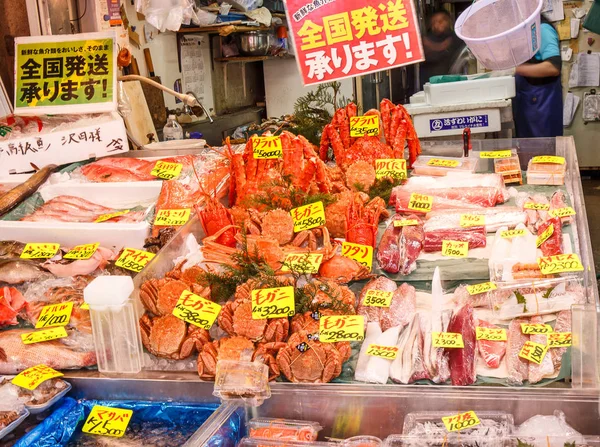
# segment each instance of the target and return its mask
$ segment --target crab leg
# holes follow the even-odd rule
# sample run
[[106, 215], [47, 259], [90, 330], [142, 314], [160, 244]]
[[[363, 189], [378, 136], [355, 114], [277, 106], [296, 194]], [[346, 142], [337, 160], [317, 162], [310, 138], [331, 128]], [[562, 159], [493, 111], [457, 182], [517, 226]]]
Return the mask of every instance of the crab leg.
[[[357, 112], [358, 113], [356, 104], [355, 104], [351, 102], [346, 107], [346, 123], [348, 131], [348, 135], [349, 135], [350, 123], [350, 118], [353, 117], [357, 116]], [[356, 140], [356, 138], [352, 137], [349, 138], [349, 143], [346, 147], [346, 150], [347, 149], [353, 145]]]
[[346, 109], [342, 108], [336, 110], [332, 121], [332, 125], [334, 126], [339, 133], [342, 142], [346, 150], [351, 146], [350, 131], [350, 125], [348, 115]]
[[244, 168], [243, 155], [241, 154], [233, 154], [232, 161], [232, 169], [231, 169], [233, 180], [232, 184], [235, 184], [235, 192], [237, 196], [237, 203], [244, 199], [243, 198], [245, 194], [247, 181], [246, 178], [246, 172]]
[[320, 159], [324, 161], [328, 161], [328, 152], [330, 145], [329, 132], [329, 128], [333, 126], [330, 124], [326, 124], [323, 129], [320, 143], [319, 154]]
[[336, 129], [331, 125], [327, 130], [328, 136], [332, 146], [337, 164], [341, 166], [345, 164], [344, 163], [347, 151], [349, 148], [349, 146], [344, 146], [341, 138]]
[[386, 98], [380, 102], [381, 118], [382, 124], [384, 131], [385, 140], [388, 145], [391, 145], [392, 141], [391, 140], [391, 116], [392, 112], [395, 108], [394, 104], [390, 100]]

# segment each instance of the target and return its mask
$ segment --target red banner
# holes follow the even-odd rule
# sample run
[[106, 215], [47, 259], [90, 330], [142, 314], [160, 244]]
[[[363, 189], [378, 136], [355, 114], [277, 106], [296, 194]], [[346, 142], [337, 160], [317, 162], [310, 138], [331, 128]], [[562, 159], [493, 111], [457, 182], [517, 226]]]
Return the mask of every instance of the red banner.
[[287, 14], [295, 45], [296, 56], [305, 85], [316, 84], [370, 73], [419, 62], [424, 60], [419, 28], [413, 0], [287, 0]]

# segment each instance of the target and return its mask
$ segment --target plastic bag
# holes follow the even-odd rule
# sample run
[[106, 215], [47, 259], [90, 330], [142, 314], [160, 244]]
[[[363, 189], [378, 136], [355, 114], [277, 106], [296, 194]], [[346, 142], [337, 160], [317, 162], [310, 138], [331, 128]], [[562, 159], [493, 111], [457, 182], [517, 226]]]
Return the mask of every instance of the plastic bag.
[[125, 89], [123, 87], [124, 81], [119, 81], [117, 87], [118, 109], [119, 112], [122, 117], [127, 117], [132, 111], [131, 104]]
[[167, 30], [174, 31], [178, 31], [182, 24], [189, 25], [192, 21], [199, 24], [199, 19], [194, 9], [194, 2], [191, 0], [136, 0], [136, 11], [145, 15], [146, 21], [162, 32]]
[[565, 414], [561, 411], [555, 410], [553, 416], [537, 415], [532, 417], [519, 426], [516, 430], [515, 436], [519, 439], [523, 437], [531, 437], [535, 439], [528, 439], [527, 442], [536, 447], [544, 447], [549, 446], [554, 447], [559, 446], [563, 446], [569, 443], [576, 443], [584, 442], [582, 435], [570, 426], [566, 421]]

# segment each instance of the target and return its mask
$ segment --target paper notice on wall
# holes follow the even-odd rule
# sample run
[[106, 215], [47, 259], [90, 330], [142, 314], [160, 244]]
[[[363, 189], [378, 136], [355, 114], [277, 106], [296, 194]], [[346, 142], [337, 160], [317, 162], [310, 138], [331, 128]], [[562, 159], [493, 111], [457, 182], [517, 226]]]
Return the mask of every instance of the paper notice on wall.
[[206, 71], [205, 68], [203, 51], [201, 46], [204, 40], [204, 36], [185, 36], [181, 38], [181, 64], [183, 92], [193, 91], [201, 102], [205, 100], [205, 89], [204, 91]]
[[571, 38], [577, 38], [579, 34], [579, 32], [581, 20], [576, 18], [571, 18], [570, 22], [571, 30]]
[[580, 101], [580, 98], [572, 93], [573, 92], [568, 92], [564, 102], [563, 113], [563, 126], [567, 127], [571, 125], [574, 118], [575, 113]]
[[561, 21], [565, 19], [563, 4], [563, 0], [549, 0], [550, 5], [547, 7], [552, 8], [543, 13], [548, 21], [552, 22]]
[[587, 53], [580, 53], [576, 62], [572, 65], [569, 80], [569, 88], [578, 87], [592, 87], [600, 85], [600, 60], [597, 53], [585, 54]]

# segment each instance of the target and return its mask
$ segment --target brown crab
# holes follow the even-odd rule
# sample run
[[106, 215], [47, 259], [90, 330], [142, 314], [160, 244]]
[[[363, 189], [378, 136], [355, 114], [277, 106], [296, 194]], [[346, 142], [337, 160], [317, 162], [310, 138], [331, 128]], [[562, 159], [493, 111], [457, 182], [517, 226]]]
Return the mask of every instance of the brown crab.
[[170, 277], [166, 277], [161, 279], [154, 278], [146, 281], [141, 285], [139, 295], [144, 307], [155, 315], [167, 315], [171, 314], [181, 295], [184, 291], [189, 290], [204, 297], [210, 297], [209, 289], [203, 287], [197, 284], [190, 284], [183, 279], [175, 279]]
[[184, 359], [190, 356], [196, 349], [200, 351], [203, 345], [210, 343], [210, 337], [207, 330], [188, 324], [182, 320], [172, 315], [163, 316], [152, 318], [145, 314], [140, 319], [141, 336], [143, 344], [148, 351], [155, 356], [178, 360]]
[[[292, 319], [290, 325], [292, 334], [304, 331], [308, 334], [309, 339], [315, 341], [319, 341], [320, 320], [321, 316], [339, 315], [345, 314], [344, 312], [331, 310], [332, 309], [321, 309], [317, 311], [310, 311], [295, 315]], [[351, 345], [347, 342], [338, 342], [334, 344], [335, 348], [341, 353], [343, 362], [347, 361], [351, 355]], [[347, 312], [346, 314], [351, 313], [354, 314], [353, 309], [351, 312]]]
[[356, 304], [356, 295], [346, 286], [340, 285], [333, 281], [327, 280], [315, 280], [305, 286], [305, 292], [313, 297], [311, 301], [311, 308], [321, 309], [331, 307], [334, 301], [336, 301], [336, 307], [343, 307], [344, 313], [354, 313], [354, 309]]
[[322, 263], [319, 269], [318, 275], [321, 279], [328, 280], [343, 284], [352, 281], [356, 281], [368, 278], [372, 276], [368, 268], [353, 259], [339, 255], [334, 255], [332, 258]]
[[225, 337], [219, 340], [216, 340], [211, 343], [204, 344], [199, 352], [197, 363], [198, 373], [201, 379], [206, 380], [213, 380], [216, 373], [217, 360], [241, 360], [246, 357], [250, 360], [255, 350], [254, 343], [245, 337], [239, 336]]
[[185, 260], [180, 263], [172, 270], [166, 273], [164, 277], [173, 279], [180, 280], [186, 283], [191, 287], [199, 287], [198, 281], [198, 277], [206, 271], [198, 265], [194, 265], [189, 267], [184, 270], [183, 269], [187, 261]]

